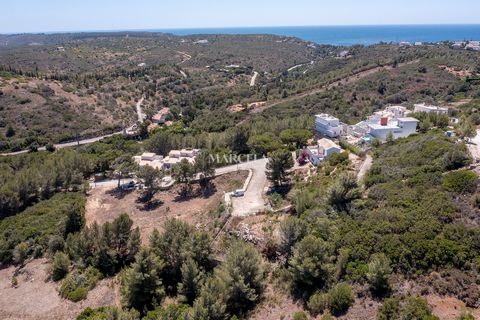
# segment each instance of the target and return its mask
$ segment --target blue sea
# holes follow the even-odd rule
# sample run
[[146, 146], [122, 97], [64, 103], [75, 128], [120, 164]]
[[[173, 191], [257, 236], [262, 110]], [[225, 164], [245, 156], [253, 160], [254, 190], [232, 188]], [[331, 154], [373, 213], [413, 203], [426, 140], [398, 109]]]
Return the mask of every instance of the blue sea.
[[380, 26], [318, 26], [296, 27], [257, 27], [223, 28], [183, 29], [175, 29], [145, 30], [146, 31], [157, 31], [166, 32], [182, 36], [188, 35], [211, 34], [271, 34], [285, 36], [292, 36], [319, 44], [325, 44], [347, 46], [358, 44], [367, 45], [375, 44], [381, 42], [430, 42], [449, 41], [480, 40], [480, 24], [478, 25], [402, 25]]

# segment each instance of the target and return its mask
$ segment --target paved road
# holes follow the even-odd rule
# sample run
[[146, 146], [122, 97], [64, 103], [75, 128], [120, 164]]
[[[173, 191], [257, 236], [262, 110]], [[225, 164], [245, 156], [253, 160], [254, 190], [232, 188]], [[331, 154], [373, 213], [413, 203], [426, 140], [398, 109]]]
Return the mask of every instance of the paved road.
[[240, 164], [238, 164], [239, 170], [252, 170], [253, 174], [251, 180], [243, 197], [232, 197], [232, 208], [233, 206], [232, 216], [245, 216], [252, 215], [265, 210], [266, 201], [264, 195], [265, 187], [267, 187], [266, 166], [268, 159], [262, 159]]
[[[56, 149], [60, 149], [68, 147], [72, 147], [80, 145], [90, 144], [101, 140], [108, 137], [115, 135], [123, 134], [123, 130], [118, 132], [97, 137], [79, 140], [79, 141], [70, 142], [57, 144], [54, 145]], [[24, 150], [15, 152], [8, 153], [4, 153], [0, 154], [0, 155], [7, 156], [12, 156], [17, 155], [24, 154], [29, 152], [29, 150]], [[40, 151], [45, 151], [46, 149], [45, 147], [41, 147], [37, 149]]]
[[[104, 135], [92, 138], [83, 139], [78, 141], [68, 142], [64, 143], [54, 144], [55, 149], [60, 149], [68, 147], [72, 147], [81, 145], [90, 144], [101, 140], [108, 137], [115, 135], [123, 134], [124, 130], [116, 132], [110, 134]], [[139, 122], [143, 123], [146, 116], [142, 113], [141, 105], [144, 100], [143, 96], [137, 103], [136, 108]], [[28, 153], [29, 149], [19, 151], [7, 153], [1, 153], [0, 156], [13, 156]], [[44, 147], [39, 147], [37, 151], [44, 151], [47, 149]]]

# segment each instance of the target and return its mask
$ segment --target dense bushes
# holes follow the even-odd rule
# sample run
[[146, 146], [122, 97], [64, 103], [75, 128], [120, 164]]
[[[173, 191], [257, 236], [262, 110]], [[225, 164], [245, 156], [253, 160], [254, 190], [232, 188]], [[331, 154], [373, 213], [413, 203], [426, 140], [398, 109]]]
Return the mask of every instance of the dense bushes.
[[67, 275], [65, 279], [62, 282], [60, 287], [59, 292], [62, 297], [70, 300], [74, 302], [77, 302], [86, 298], [89, 290], [93, 289], [96, 285], [98, 281], [102, 279], [102, 275], [99, 271], [92, 267], [89, 267], [84, 270], [76, 269]]
[[100, 227], [95, 222], [91, 227], [86, 227], [80, 232], [74, 234], [70, 234], [67, 238], [67, 251], [71, 259], [76, 262], [88, 266], [93, 266], [105, 275], [112, 275], [119, 271], [122, 267], [128, 265], [132, 262], [140, 247], [140, 233], [138, 228], [132, 229], [133, 222], [127, 214], [122, 214], [112, 222], [108, 222]]
[[434, 316], [431, 312], [425, 300], [421, 298], [410, 297], [402, 298], [393, 297], [385, 300], [382, 306], [380, 306], [377, 316], [377, 320], [398, 320], [403, 319], [434, 320], [438, 320], [438, 317]]
[[477, 175], [474, 172], [466, 170], [457, 171], [451, 172], [445, 175], [443, 179], [443, 187], [447, 190], [452, 192], [461, 193], [473, 193], [477, 189], [478, 179]]
[[314, 314], [322, 313], [327, 310], [330, 310], [331, 313], [335, 315], [339, 315], [346, 312], [353, 303], [354, 299], [351, 287], [345, 283], [340, 283], [330, 289], [327, 293], [323, 293], [319, 292], [312, 295], [308, 302], [308, 307], [310, 311]]
[[15, 214], [31, 205], [39, 200], [48, 199], [58, 192], [64, 190], [80, 190], [84, 183], [84, 179], [88, 174], [92, 173], [93, 167], [93, 163], [86, 155], [70, 150], [63, 150], [59, 152], [52, 154], [47, 153], [22, 155], [13, 157], [4, 157], [0, 158], [0, 219]]
[[[48, 246], [51, 236], [66, 237], [69, 233], [78, 231], [83, 224], [84, 218], [85, 197], [79, 193], [64, 193], [56, 195], [48, 200], [42, 201], [17, 215], [0, 220], [0, 262], [4, 264], [12, 262], [14, 249], [18, 244], [23, 244], [28, 255], [38, 252], [43, 253], [47, 251]], [[74, 229], [70, 226], [76, 226]]]
[[[314, 313], [330, 309], [330, 296], [325, 290], [342, 281], [368, 283], [373, 294], [381, 296], [390, 291], [390, 273], [415, 274], [426, 274], [433, 270], [458, 270], [459, 274], [470, 271], [480, 253], [480, 248], [475, 243], [480, 231], [476, 226], [465, 226], [459, 222], [460, 216], [456, 205], [466, 197], [458, 197], [459, 193], [476, 185], [477, 175], [467, 170], [447, 171], [470, 161], [464, 147], [448, 139], [440, 132], [431, 132], [426, 134], [414, 136], [377, 147], [373, 165], [365, 179], [367, 188], [364, 198], [358, 199], [361, 195], [354, 180], [347, 182], [346, 170], [339, 165], [332, 173], [320, 167], [318, 174], [307, 182], [297, 184], [296, 208], [306, 228], [304, 232], [298, 232], [291, 221], [287, 228], [282, 225], [280, 236], [285, 237], [285, 242], [294, 244], [293, 255], [285, 262], [290, 274], [293, 292], [302, 295]], [[471, 300], [468, 296], [475, 297], [472, 293], [457, 296], [466, 302]], [[455, 185], [449, 193], [444, 189]], [[466, 199], [465, 209], [470, 200]], [[296, 240], [297, 234], [302, 240]]]
[[67, 255], [62, 252], [57, 252], [54, 257], [52, 263], [50, 272], [50, 276], [53, 281], [57, 281], [62, 279], [67, 275], [69, 270], [70, 262]]

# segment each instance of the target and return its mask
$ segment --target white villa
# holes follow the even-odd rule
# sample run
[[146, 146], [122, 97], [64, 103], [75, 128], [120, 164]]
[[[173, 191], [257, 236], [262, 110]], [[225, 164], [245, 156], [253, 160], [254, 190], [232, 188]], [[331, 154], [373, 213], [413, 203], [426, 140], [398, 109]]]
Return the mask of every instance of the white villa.
[[355, 125], [350, 127], [350, 134], [357, 137], [362, 137], [369, 136], [385, 141], [389, 134], [391, 133], [394, 139], [405, 137], [416, 132], [416, 130], [419, 120], [407, 116], [411, 113], [406, 107], [400, 106], [390, 106], [382, 110], [376, 112], [365, 120]]
[[194, 165], [195, 161], [195, 158], [198, 154], [200, 150], [198, 149], [187, 148], [180, 150], [173, 150], [169, 152], [168, 156], [164, 157], [160, 155], [154, 153], [150, 153], [146, 152], [139, 156], [134, 156], [134, 161], [141, 166], [149, 165], [154, 168], [161, 170], [167, 170], [172, 168], [176, 164], [185, 159]]
[[424, 103], [420, 104], [415, 104], [414, 107], [414, 112], [436, 113], [441, 114], [448, 114], [449, 108], [447, 107], [442, 107], [430, 105], [428, 105]]
[[367, 123], [369, 130], [370, 135], [383, 141], [385, 141], [390, 133], [391, 133], [394, 139], [407, 137], [412, 134], [416, 132], [417, 126], [420, 120], [410, 117], [400, 118], [395, 119], [381, 118], [379, 123]]
[[335, 138], [346, 134], [348, 130], [348, 126], [340, 122], [338, 118], [327, 114], [320, 114], [316, 115], [315, 126], [315, 130], [319, 133], [326, 136], [331, 138]]
[[317, 141], [317, 145], [313, 146], [309, 146], [304, 149], [309, 161], [315, 166], [316, 166], [327, 158], [331, 155], [335, 153], [340, 153], [342, 148], [335, 143], [329, 139], [324, 138]]

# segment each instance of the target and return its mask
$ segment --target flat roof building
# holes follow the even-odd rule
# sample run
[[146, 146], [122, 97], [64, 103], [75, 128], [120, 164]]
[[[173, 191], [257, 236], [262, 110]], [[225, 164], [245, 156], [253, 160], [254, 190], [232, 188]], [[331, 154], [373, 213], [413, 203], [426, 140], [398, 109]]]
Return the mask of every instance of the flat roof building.
[[414, 107], [414, 112], [436, 113], [443, 114], [448, 114], [449, 108], [447, 107], [441, 107], [432, 105], [428, 105], [424, 103], [420, 104], [415, 104]]
[[346, 134], [347, 129], [345, 124], [341, 123], [339, 119], [333, 116], [326, 114], [317, 114], [315, 122], [315, 130], [319, 133], [323, 135], [331, 138], [335, 138], [340, 136]]

